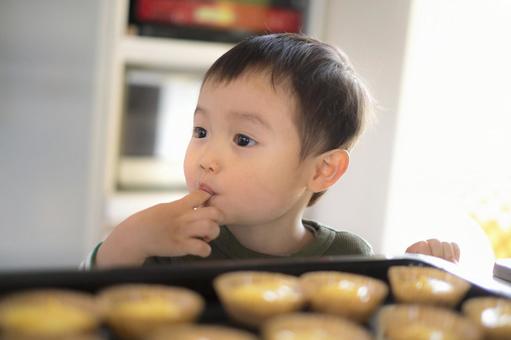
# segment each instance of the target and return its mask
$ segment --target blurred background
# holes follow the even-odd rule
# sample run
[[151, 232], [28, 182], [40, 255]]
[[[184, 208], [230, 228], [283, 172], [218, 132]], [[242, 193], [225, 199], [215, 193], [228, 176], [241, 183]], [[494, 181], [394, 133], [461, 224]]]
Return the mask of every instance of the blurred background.
[[366, 237], [379, 254], [402, 254], [410, 243], [431, 237], [459, 242], [462, 250], [462, 264], [489, 269], [495, 257], [511, 257], [511, 108], [509, 101], [511, 70], [511, 1], [502, 0], [343, 0], [285, 1], [61, 0], [0, 0], [0, 270], [77, 266], [87, 253], [121, 220], [136, 211], [159, 202], [171, 201], [185, 194], [181, 163], [191, 128], [193, 111], [203, 73], [216, 58], [245, 36], [266, 31], [302, 31], [344, 49], [378, 101], [376, 117], [353, 152], [351, 166], [344, 178], [307, 212], [307, 216]]

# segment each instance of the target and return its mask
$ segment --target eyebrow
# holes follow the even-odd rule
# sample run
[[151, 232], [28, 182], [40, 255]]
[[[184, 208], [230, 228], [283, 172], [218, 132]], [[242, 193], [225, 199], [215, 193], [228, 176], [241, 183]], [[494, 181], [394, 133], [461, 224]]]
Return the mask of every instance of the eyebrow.
[[[244, 112], [232, 111], [227, 115], [234, 120], [247, 121], [254, 124], [259, 125], [270, 130], [271, 130], [271, 126], [263, 119], [257, 114], [252, 112]], [[200, 107], [196, 107], [195, 114], [199, 113], [199, 112], [203, 113], [207, 113], [207, 110], [204, 109]]]

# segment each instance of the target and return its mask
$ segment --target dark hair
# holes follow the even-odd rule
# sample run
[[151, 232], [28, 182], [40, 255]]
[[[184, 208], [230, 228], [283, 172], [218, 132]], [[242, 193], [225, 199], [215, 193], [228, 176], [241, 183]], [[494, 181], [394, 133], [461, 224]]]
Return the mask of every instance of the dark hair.
[[[300, 158], [304, 159], [311, 154], [318, 154], [338, 148], [351, 149], [362, 131], [366, 111], [370, 102], [370, 95], [358, 77], [346, 56], [340, 51], [332, 46], [309, 37], [297, 34], [284, 33], [259, 36], [246, 39], [235, 46], [218, 59], [207, 71], [203, 82], [210, 80], [222, 82], [228, 82], [237, 78], [246, 71], [268, 71], [274, 87], [283, 83], [291, 90], [295, 98], [298, 110], [295, 120], [301, 140]], [[324, 192], [313, 194], [308, 205], [312, 205]]]

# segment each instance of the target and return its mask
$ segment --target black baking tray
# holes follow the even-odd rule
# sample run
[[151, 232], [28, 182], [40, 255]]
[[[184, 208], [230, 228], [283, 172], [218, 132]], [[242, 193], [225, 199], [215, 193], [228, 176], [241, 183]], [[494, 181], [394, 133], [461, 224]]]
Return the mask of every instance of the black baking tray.
[[[374, 256], [370, 257], [352, 256], [339, 256], [293, 259], [289, 258], [277, 259], [210, 261], [164, 265], [160, 264], [151, 266], [82, 271], [74, 269], [0, 272], [0, 296], [24, 290], [40, 288], [65, 288], [94, 293], [111, 285], [123, 283], [153, 283], [187, 287], [201, 294], [206, 301], [206, 308], [199, 321], [201, 323], [230, 325], [240, 327], [231, 323], [220, 304], [212, 285], [213, 279], [220, 274], [240, 270], [253, 270], [277, 272], [293, 275], [299, 275], [308, 271], [335, 270], [365, 275], [382, 280], [388, 283], [387, 272], [391, 266], [404, 265], [424, 266], [433, 267], [447, 271], [464, 279], [470, 283], [470, 289], [456, 309], [468, 298], [480, 296], [490, 296], [511, 298], [511, 285], [488, 278], [484, 280], [477, 279], [478, 273], [463, 271], [461, 267], [446, 261], [428, 256], [409, 254], [397, 257]], [[384, 304], [394, 303], [392, 295], [390, 292]], [[115, 339], [106, 329], [107, 338]]]

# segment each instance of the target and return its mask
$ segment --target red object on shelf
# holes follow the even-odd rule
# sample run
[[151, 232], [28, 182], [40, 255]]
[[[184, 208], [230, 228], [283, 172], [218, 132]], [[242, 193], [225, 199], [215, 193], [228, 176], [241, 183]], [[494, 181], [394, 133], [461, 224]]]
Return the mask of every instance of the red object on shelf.
[[298, 10], [290, 8], [276, 7], [269, 5], [261, 4], [237, 3], [233, 1], [188, 0], [139, 0], [136, 4], [135, 14], [136, 20], [142, 23], [155, 23], [186, 27], [208, 27], [217, 29], [240, 30], [255, 32], [300, 32], [302, 24], [302, 13]]

